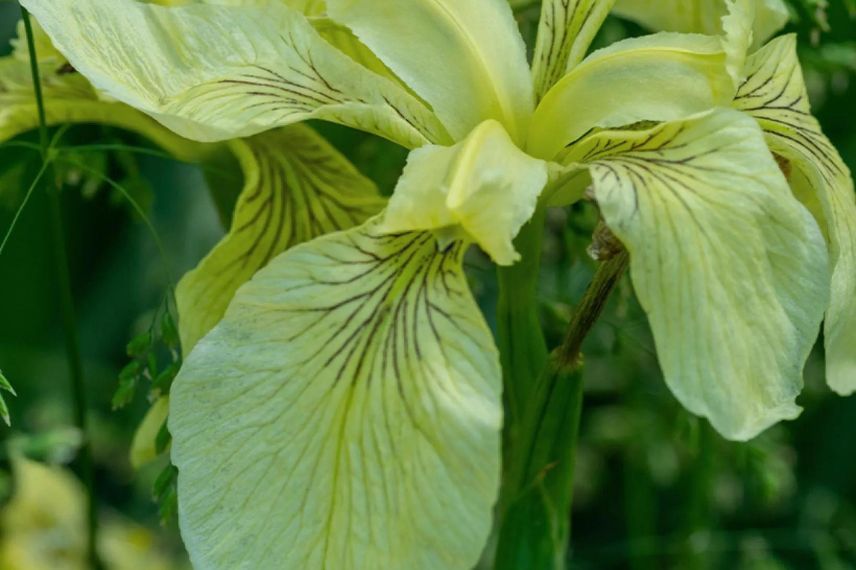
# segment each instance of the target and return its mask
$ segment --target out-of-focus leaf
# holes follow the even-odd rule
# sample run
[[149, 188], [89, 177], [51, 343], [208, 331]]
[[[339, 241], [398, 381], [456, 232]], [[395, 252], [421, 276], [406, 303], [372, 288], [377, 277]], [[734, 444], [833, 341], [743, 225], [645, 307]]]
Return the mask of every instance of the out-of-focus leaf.
[[[11, 425], [11, 421], [7, 405], [1, 393], [0, 395], [0, 416], [7, 425], [7, 426]], [[0, 369], [0, 391], [5, 391], [10, 393], [14, 396], [17, 395], [11, 384]]]

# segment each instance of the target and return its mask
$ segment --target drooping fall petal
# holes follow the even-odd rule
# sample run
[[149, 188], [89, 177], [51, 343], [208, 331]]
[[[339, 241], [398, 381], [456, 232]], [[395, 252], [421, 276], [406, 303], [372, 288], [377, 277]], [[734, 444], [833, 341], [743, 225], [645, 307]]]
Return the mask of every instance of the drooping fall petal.
[[166, 7], [128, 0], [24, 0], [23, 5], [34, 14], [58, 48], [78, 70], [98, 88], [117, 99], [146, 112], [185, 137], [209, 142], [250, 135], [314, 117], [372, 132], [409, 147], [448, 140], [445, 131], [429, 108], [391, 81], [372, 72], [325, 42], [301, 13], [276, 0], [229, 6], [215, 2]]
[[441, 251], [431, 233], [382, 234], [373, 220], [360, 228], [325, 236], [291, 249], [273, 261], [238, 292], [222, 321], [195, 347], [172, 387], [169, 424], [173, 439], [172, 457], [179, 470], [179, 516], [184, 540], [197, 570], [232, 570], [236, 568], [334, 568], [341, 570], [404, 568], [411, 570], [468, 570], [475, 565], [490, 531], [493, 504], [498, 490], [501, 416], [501, 372], [490, 332], [470, 294], [462, 268], [463, 246], [458, 242]]
[[272, 259], [290, 247], [325, 234], [359, 225], [382, 209], [384, 202], [373, 183], [362, 175], [340, 154], [307, 126], [292, 125], [246, 139], [231, 141], [230, 146], [244, 173], [244, 187], [238, 200], [229, 233], [196, 268], [183, 277], [176, 290], [182, 348], [188, 355], [198, 341], [220, 320], [237, 290]]
[[784, 36], [773, 41], [747, 60], [747, 79], [738, 92], [734, 106], [754, 117], [764, 131], [769, 147], [787, 162], [789, 178], [797, 196], [810, 206], [816, 202], [820, 207], [812, 208], [829, 241], [832, 287], [831, 299], [825, 322], [825, 339], [828, 382], [835, 391], [842, 394], [850, 394], [856, 391], [856, 195], [851, 174], [838, 152], [823, 133], [818, 122], [812, 115], [803, 77], [797, 56], [795, 36]]
[[[145, 137], [180, 160], [190, 161], [201, 160], [210, 150], [203, 145], [179, 137], [146, 115], [123, 104], [101, 99], [86, 80], [72, 70], [67, 70], [64, 61], [51, 58], [41, 63], [41, 80], [47, 124], [52, 125], [67, 123], [97, 123], [135, 132]], [[0, 58], [0, 143], [18, 135], [38, 128], [39, 121], [29, 62], [11, 56]]]
[[708, 418], [721, 435], [734, 440], [747, 440], [779, 420], [795, 418], [801, 409], [794, 402], [802, 387], [802, 368], [815, 340], [829, 298], [828, 257], [821, 232], [809, 212], [793, 197], [754, 120], [738, 112], [723, 109], [681, 122], [666, 123], [649, 130], [606, 132], [592, 136], [572, 150], [576, 161], [589, 165], [596, 198], [606, 222], [631, 255], [631, 275], [637, 295], [648, 315], [666, 382], [683, 405], [694, 413]]

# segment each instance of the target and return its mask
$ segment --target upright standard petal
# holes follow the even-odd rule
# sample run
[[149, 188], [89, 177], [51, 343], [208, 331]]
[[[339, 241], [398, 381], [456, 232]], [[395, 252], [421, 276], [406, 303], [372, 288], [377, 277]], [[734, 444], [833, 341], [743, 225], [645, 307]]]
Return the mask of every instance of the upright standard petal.
[[476, 564], [491, 529], [492, 507], [498, 491], [501, 417], [501, 371], [491, 334], [469, 292], [462, 266], [464, 248], [459, 242], [441, 251], [430, 233], [382, 235], [372, 221], [359, 228], [326, 236], [292, 249], [276, 259], [240, 290], [222, 322], [196, 346], [172, 388], [169, 426], [174, 438], [172, 457], [179, 470], [179, 512], [183, 538], [197, 570], [232, 570], [238, 568], [468, 570]]
[[726, 0], [727, 14], [721, 20], [723, 31], [722, 39], [727, 56], [727, 62], [728, 71], [735, 83], [735, 91], [745, 78], [744, 72], [746, 59], [752, 44], [754, 33], [752, 28], [756, 18], [754, 0]]
[[449, 139], [431, 110], [399, 86], [361, 66], [323, 40], [302, 14], [275, 0], [247, 5], [194, 4], [166, 7], [129, 0], [24, 0], [24, 4], [36, 17], [72, 65], [104, 92], [149, 114], [183, 136], [204, 141], [221, 140], [245, 136], [311, 118], [329, 120], [384, 136], [409, 148]]
[[746, 441], [779, 420], [795, 418], [801, 409], [794, 402], [801, 389], [803, 365], [815, 341], [828, 300], [827, 253], [821, 232], [809, 212], [793, 197], [754, 120], [738, 112], [723, 109], [682, 122], [667, 123], [646, 131], [605, 132], [592, 137], [574, 148], [575, 159], [590, 166], [596, 198], [606, 222], [631, 255], [631, 275], [636, 293], [649, 318], [665, 378], [675, 395], [691, 412], [709, 418], [714, 427], [727, 438]]
[[524, 127], [534, 105], [529, 67], [526, 60], [526, 50], [507, 0], [327, 0], [330, 16], [351, 28], [402, 80], [431, 105], [455, 140], [460, 140], [481, 122], [492, 118], [501, 122], [517, 142], [524, 134]]
[[244, 172], [244, 187], [238, 201], [229, 233], [196, 268], [183, 277], [176, 290], [182, 348], [188, 355], [198, 341], [221, 319], [237, 290], [272, 259], [290, 247], [322, 235], [360, 225], [383, 208], [384, 202], [373, 183], [362, 175], [339, 153], [307, 126], [293, 125], [246, 139], [233, 141], [230, 145]]
[[533, 61], [533, 73], [536, 95], [539, 99], [572, 68], [584, 58], [590, 45], [616, 0], [543, 0]]
[[512, 243], [519, 231], [535, 212], [539, 197], [548, 180], [548, 166], [545, 162], [531, 157], [519, 149], [499, 123], [491, 120], [481, 124], [462, 142], [452, 147], [426, 146], [412, 152], [381, 224], [384, 231], [392, 233], [417, 230], [433, 230], [441, 241], [464, 239], [475, 241], [500, 265], [510, 265], [520, 258]]
[[838, 152], [822, 132], [820, 125], [812, 115], [803, 77], [797, 56], [795, 36], [785, 36], [775, 40], [749, 58], [747, 64], [747, 78], [738, 93], [733, 106], [753, 116], [764, 130], [769, 147], [783, 159], [784, 168], [798, 197], [809, 205], [818, 202], [820, 207], [812, 209], [825, 231], [831, 253], [832, 293], [825, 324], [825, 339], [828, 382], [835, 391], [844, 395], [856, 392], [856, 195], [851, 174]]
[[[634, 21], [650, 29], [659, 31], [690, 32], [718, 35], [723, 32], [722, 19], [728, 12], [727, 3], [732, 0], [617, 0], [614, 11], [618, 15]], [[783, 0], [749, 0], [753, 6], [756, 16], [753, 26], [755, 44], [760, 45], [785, 26], [789, 18], [788, 8]]]
[[596, 128], [611, 128], [629, 125], [642, 121], [663, 121], [679, 119], [721, 105], [727, 106], [733, 97], [734, 85], [726, 71], [726, 55], [720, 40], [705, 36], [663, 33], [623, 41], [594, 53], [557, 83], [543, 99], [535, 112], [530, 129], [527, 150], [535, 156], [551, 160], [562, 150]]

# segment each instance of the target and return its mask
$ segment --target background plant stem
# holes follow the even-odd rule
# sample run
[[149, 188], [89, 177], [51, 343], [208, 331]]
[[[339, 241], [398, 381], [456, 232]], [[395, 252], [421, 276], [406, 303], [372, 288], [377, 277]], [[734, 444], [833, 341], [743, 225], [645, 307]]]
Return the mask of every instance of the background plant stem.
[[566, 372], [580, 368], [580, 357], [582, 343], [603, 312], [610, 295], [628, 267], [629, 255], [623, 250], [601, 263], [583, 297], [575, 311], [566, 333], [563, 343], [553, 352], [554, 364]]
[[[97, 551], [98, 523], [96, 494], [91, 443], [87, 417], [87, 399], [80, 345], [76, 325], [73, 297], [67, 252], [59, 186], [54, 179], [54, 184], [45, 184], [50, 210], [52, 240], [60, 299], [60, 307], [74, 408], [75, 422], [82, 435], [82, 443], [78, 457], [80, 470], [87, 492], [87, 560], [90, 567], [95, 570], [103, 568]], [[34, 39], [29, 13], [21, 6], [29, 53], [34, 91], [38, 113], [42, 161], [45, 165], [51, 160], [45, 111]], [[50, 169], [47, 173], [47, 179], [52, 179]]]

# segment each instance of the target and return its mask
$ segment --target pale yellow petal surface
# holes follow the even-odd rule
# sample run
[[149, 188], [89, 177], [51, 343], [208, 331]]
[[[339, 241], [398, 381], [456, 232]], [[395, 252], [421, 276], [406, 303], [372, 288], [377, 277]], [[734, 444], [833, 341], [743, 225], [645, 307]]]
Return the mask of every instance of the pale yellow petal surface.
[[284, 0], [286, 4], [295, 9], [300, 11], [308, 16], [320, 16], [326, 11], [326, 4], [325, 0]]
[[36, 17], [69, 61], [100, 90], [151, 115], [183, 136], [204, 141], [221, 140], [250, 135], [314, 117], [372, 132], [409, 147], [448, 140], [445, 131], [427, 107], [391, 81], [369, 71], [324, 41], [302, 14], [275, 0], [248, 5], [190, 4], [171, 8], [127, 0], [25, 0], [24, 4]]
[[[210, 149], [203, 145], [179, 137], [146, 115], [125, 105], [100, 99], [89, 83], [80, 75], [66, 68], [63, 62], [52, 61], [52, 65], [41, 62], [41, 80], [47, 123], [51, 125], [70, 123], [96, 123], [133, 131], [147, 138], [180, 160], [195, 161], [204, 157]], [[39, 122], [29, 63], [11, 56], [0, 59], [0, 142], [38, 128]]]
[[734, 440], [750, 439], [777, 421], [795, 418], [801, 410], [794, 402], [801, 389], [803, 366], [816, 338], [828, 299], [827, 253], [821, 232], [809, 212], [794, 198], [779, 168], [767, 149], [760, 129], [751, 118], [732, 110], [720, 110], [681, 122], [668, 123], [647, 131], [607, 132], [594, 136], [574, 149], [577, 159], [590, 165], [595, 195], [607, 224], [630, 251], [633, 286], [651, 324], [662, 370], [669, 387], [689, 411], [708, 418], [721, 435]]
[[754, 45], [757, 46], [763, 45], [766, 41], [784, 28], [787, 24], [790, 18], [790, 13], [787, 5], [784, 0], [755, 0], [756, 4], [756, 17], [754, 25]]
[[413, 151], [383, 218], [382, 229], [392, 233], [415, 230], [438, 230], [440, 237], [460, 234], [477, 243], [500, 265], [510, 265], [520, 258], [512, 243], [518, 232], [534, 213], [541, 193], [548, 180], [547, 164], [524, 153], [515, 145], [501, 125], [495, 121], [485, 121], [462, 142], [452, 147], [428, 146]]
[[326, 17], [311, 18], [311, 23], [317, 32], [329, 43], [356, 62], [380, 75], [395, 81], [404, 88], [408, 89], [366, 45], [362, 43], [350, 29]]
[[351, 28], [402, 80], [431, 105], [455, 140], [460, 140], [484, 120], [494, 119], [502, 123], [515, 140], [519, 141], [533, 106], [531, 80], [524, 44], [506, 0], [327, 0], [330, 16]]
[[735, 82], [735, 91], [745, 78], [744, 70], [746, 59], [752, 45], [754, 34], [752, 29], [756, 16], [754, 0], [726, 0], [727, 13], [722, 19], [723, 34], [722, 39], [728, 60], [728, 71]]
[[[614, 11], [618, 15], [634, 21], [652, 30], [661, 31], [692, 32], [717, 35], [723, 32], [722, 19], [728, 12], [727, 3], [731, 0], [617, 0]], [[756, 17], [752, 27], [755, 45], [760, 45], [786, 25], [789, 18], [789, 12], [784, 0], [749, 0], [753, 5]]]
[[165, 424], [167, 420], [169, 400], [167, 396], [158, 398], [149, 409], [135, 432], [130, 449], [130, 461], [133, 468], [138, 469], [155, 460], [159, 455], [157, 448], [157, 437], [160, 431]]
[[543, 0], [533, 60], [533, 72], [536, 94], [539, 99], [572, 68], [584, 58], [590, 45], [616, 0]]
[[307, 126], [292, 125], [247, 139], [234, 141], [230, 145], [244, 172], [244, 187], [238, 200], [229, 233], [196, 268], [183, 277], [176, 290], [176, 300], [179, 316], [179, 329], [184, 353], [188, 355], [198, 341], [220, 320], [237, 290], [272, 259], [290, 247], [324, 234], [357, 226], [382, 209], [384, 204], [374, 184], [355, 169], [350, 162]]
[[726, 72], [726, 53], [717, 38], [695, 35], [662, 33], [623, 41], [593, 53], [555, 85], [540, 103], [532, 119], [527, 149], [533, 155], [550, 161], [567, 146], [595, 128], [610, 128], [628, 125], [643, 121], [659, 121], [674, 120], [730, 102], [734, 91], [733, 83]]
[[189, 356], [171, 391], [170, 428], [174, 438], [172, 457], [179, 470], [179, 510], [182, 535], [197, 570], [272, 569], [278, 568], [356, 570], [390, 568], [413, 570], [471, 570], [487, 541], [499, 479], [501, 411], [501, 372], [492, 336], [468, 290], [462, 264], [464, 249], [459, 242], [441, 251], [431, 233], [381, 235], [372, 221], [357, 229], [325, 236], [291, 249], [273, 261], [238, 292], [225, 317]]
[[[31, 19], [31, 24], [33, 35], [33, 40], [37, 59], [40, 65], [60, 67], [65, 62], [65, 58], [55, 47], [48, 36], [38, 22]], [[17, 27], [17, 37], [9, 41], [13, 47], [13, 56], [23, 61], [29, 62], [30, 58], [29, 48], [26, 37], [26, 29], [23, 20], [19, 20]]]
[[797, 57], [795, 36], [787, 36], [777, 39], [749, 58], [747, 66], [747, 78], [737, 95], [733, 105], [756, 118], [764, 131], [770, 148], [790, 162], [790, 177], [799, 198], [810, 204], [818, 201], [820, 208], [813, 208], [829, 242], [832, 279], [831, 300], [825, 323], [825, 339], [828, 383], [837, 393], [850, 394], [856, 391], [856, 195], [851, 174], [838, 152], [823, 133], [818, 122], [812, 115], [803, 77]]

